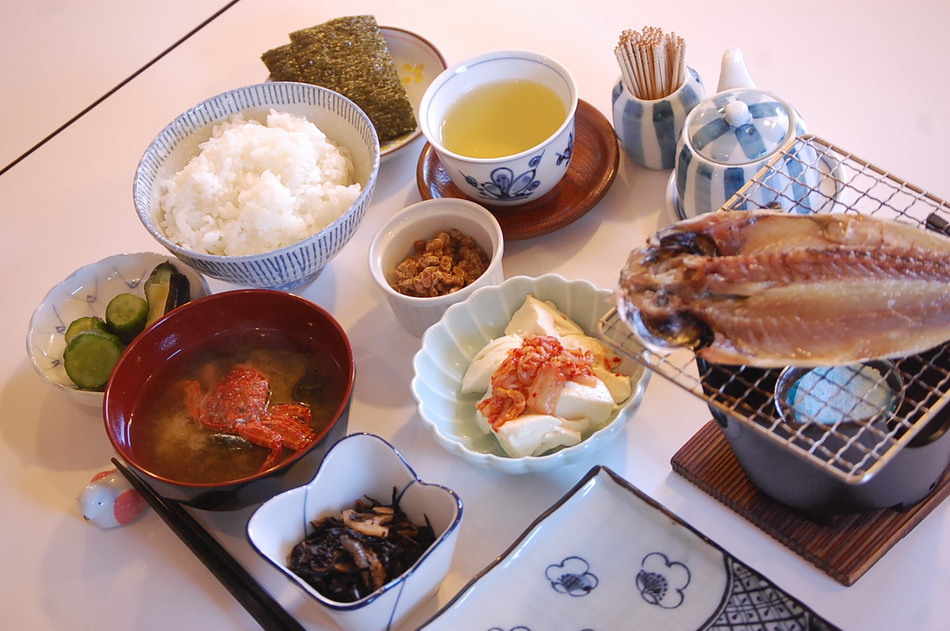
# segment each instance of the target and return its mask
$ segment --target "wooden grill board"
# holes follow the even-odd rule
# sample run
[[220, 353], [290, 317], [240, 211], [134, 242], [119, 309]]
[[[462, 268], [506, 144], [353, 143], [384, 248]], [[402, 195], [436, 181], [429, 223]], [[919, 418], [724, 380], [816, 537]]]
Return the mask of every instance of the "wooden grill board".
[[716, 422], [711, 420], [672, 457], [671, 462], [674, 471], [752, 523], [841, 584], [851, 586], [931, 512], [950, 494], [950, 470], [946, 473], [932, 493], [921, 502], [903, 511], [888, 509], [835, 517], [826, 521], [818, 521], [802, 512], [777, 501], [758, 490], [741, 467]]

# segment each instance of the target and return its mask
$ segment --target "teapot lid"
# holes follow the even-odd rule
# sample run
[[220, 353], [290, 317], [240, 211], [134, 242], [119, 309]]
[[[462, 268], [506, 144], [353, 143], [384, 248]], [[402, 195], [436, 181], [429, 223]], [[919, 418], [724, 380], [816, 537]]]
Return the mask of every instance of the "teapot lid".
[[715, 95], [697, 106], [693, 112], [686, 134], [694, 150], [705, 159], [716, 163], [734, 165], [744, 164], [762, 159], [781, 147], [792, 132], [790, 122], [790, 113], [784, 104], [768, 93], [755, 89], [737, 89]]

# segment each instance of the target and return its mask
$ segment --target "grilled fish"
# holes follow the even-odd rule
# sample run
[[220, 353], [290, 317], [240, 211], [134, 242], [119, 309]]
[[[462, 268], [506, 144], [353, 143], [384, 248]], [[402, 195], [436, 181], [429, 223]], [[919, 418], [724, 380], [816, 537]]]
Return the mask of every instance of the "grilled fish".
[[763, 210], [717, 212], [682, 221], [652, 235], [645, 248], [633, 251], [621, 273], [616, 293], [617, 312], [649, 347], [687, 347], [709, 362], [763, 367], [836, 365], [920, 353], [950, 339], [950, 238], [905, 222], [853, 214], [802, 215]]

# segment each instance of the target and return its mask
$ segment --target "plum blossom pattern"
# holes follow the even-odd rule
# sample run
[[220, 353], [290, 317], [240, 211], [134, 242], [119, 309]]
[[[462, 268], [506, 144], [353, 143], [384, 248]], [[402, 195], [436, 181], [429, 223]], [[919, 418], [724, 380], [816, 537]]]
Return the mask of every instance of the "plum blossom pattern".
[[567, 594], [573, 597], [580, 597], [588, 594], [597, 587], [599, 581], [596, 575], [590, 572], [590, 564], [581, 557], [569, 556], [560, 563], [549, 565], [546, 569], [545, 575], [554, 590], [559, 593]]
[[636, 583], [642, 597], [647, 603], [667, 609], [674, 609], [680, 606], [685, 599], [684, 591], [690, 581], [690, 572], [687, 566], [677, 561], [670, 561], [665, 554], [658, 552], [652, 552], [644, 557], [641, 563], [641, 568], [636, 578]]

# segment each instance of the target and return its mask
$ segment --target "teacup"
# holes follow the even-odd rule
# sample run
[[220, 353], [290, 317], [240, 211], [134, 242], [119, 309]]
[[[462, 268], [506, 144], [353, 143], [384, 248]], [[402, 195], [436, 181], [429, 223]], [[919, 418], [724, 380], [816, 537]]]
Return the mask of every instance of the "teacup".
[[[523, 50], [501, 50], [481, 54], [456, 64], [437, 76], [424, 93], [419, 110], [419, 122], [422, 132], [440, 159], [447, 174], [463, 194], [479, 202], [491, 205], [517, 205], [538, 199], [557, 185], [568, 169], [575, 140], [575, 113], [578, 99], [576, 83], [568, 70], [558, 62], [540, 53]], [[477, 120], [481, 114], [497, 108], [500, 113], [488, 133], [474, 133], [475, 126], [489, 122]], [[542, 119], [548, 122], [533, 129], [534, 124]], [[463, 113], [469, 107], [478, 114]], [[471, 99], [482, 99], [475, 107]]]

